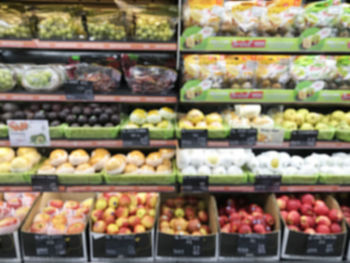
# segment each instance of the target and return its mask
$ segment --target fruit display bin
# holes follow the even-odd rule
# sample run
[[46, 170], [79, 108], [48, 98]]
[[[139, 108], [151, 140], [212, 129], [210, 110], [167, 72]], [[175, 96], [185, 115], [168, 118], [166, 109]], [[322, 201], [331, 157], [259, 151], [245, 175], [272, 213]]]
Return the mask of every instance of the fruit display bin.
[[65, 127], [64, 132], [66, 138], [69, 139], [113, 139], [117, 137], [119, 133], [120, 129], [120, 128], [119, 124], [118, 126], [110, 127]]
[[32, 169], [26, 172], [14, 173], [10, 172], [4, 173], [0, 173], [0, 184], [26, 184], [31, 183], [31, 177], [36, 174], [37, 171], [39, 167], [39, 165], [35, 165]]
[[36, 202], [21, 228], [21, 243], [23, 258], [25, 261], [50, 262], [86, 262], [88, 259], [86, 231], [79, 234], [67, 235], [69, 234], [61, 235], [49, 235], [30, 232], [30, 228], [36, 214], [46, 206], [49, 200], [58, 199], [65, 201], [69, 200], [73, 200], [81, 202], [86, 199], [95, 197], [95, 194], [91, 193], [44, 193]]
[[[246, 173], [244, 173], [240, 175], [210, 175], [208, 176], [209, 184], [212, 185], [233, 185], [246, 184], [248, 181], [248, 174]], [[177, 174], [177, 182], [181, 184], [183, 183], [183, 180], [184, 176], [192, 177], [191, 176], [193, 175], [185, 175], [178, 171]]]
[[342, 130], [338, 129], [335, 134], [336, 139], [347, 142], [350, 142], [350, 131], [348, 130]]
[[[94, 223], [90, 219], [90, 229], [89, 233], [90, 253], [91, 262], [154, 262], [154, 241], [156, 229], [156, 224], [154, 224], [152, 229], [142, 233], [120, 234], [94, 233], [92, 228]], [[156, 217], [158, 217], [159, 209], [159, 194], [156, 207]]]
[[[149, 138], [152, 139], [170, 139], [174, 138], [174, 129], [175, 125], [172, 121], [171, 124], [169, 127], [165, 128], [158, 128], [156, 127], [148, 128], [149, 134]], [[121, 130], [127, 130], [126, 126], [129, 121], [127, 118], [122, 124], [121, 126]]]
[[[336, 134], [336, 129], [332, 128], [330, 128], [326, 130], [318, 130], [318, 134], [317, 139], [320, 140], [329, 141], [333, 140]], [[284, 129], [284, 140], [288, 140], [287, 141], [291, 139], [292, 133], [293, 130]]]
[[[222, 129], [207, 129], [208, 133], [208, 138], [211, 139], [223, 139], [227, 138], [230, 132], [230, 129], [228, 125], [224, 123]], [[179, 127], [177, 125], [175, 129], [176, 133], [176, 137], [179, 139], [181, 139], [182, 135], [182, 129]], [[197, 128], [196, 130], [198, 130]]]
[[90, 174], [84, 174], [80, 175], [74, 174], [58, 174], [57, 177], [60, 184], [69, 185], [83, 185], [81, 184], [88, 185], [95, 185], [102, 184], [103, 182], [103, 174], [101, 171], [100, 173]]
[[[319, 179], [319, 175], [317, 174], [313, 174], [315, 175], [282, 175], [281, 178], [281, 183], [284, 184], [305, 184], [310, 185], [315, 184], [317, 183]], [[256, 175], [252, 173], [248, 173], [248, 181], [251, 183], [255, 183], [257, 175]]]
[[105, 170], [103, 175], [106, 183], [106, 184], [113, 185], [135, 185], [133, 184], [142, 185], [166, 185], [175, 184], [176, 182], [176, 172], [175, 168], [173, 168], [173, 172], [170, 174], [150, 174], [146, 175], [138, 174], [128, 174], [110, 175]]
[[320, 175], [319, 179], [320, 183], [327, 184], [350, 184], [350, 175], [345, 175], [347, 174], [342, 175], [336, 174], [320, 174]]
[[[279, 214], [275, 196], [272, 194], [267, 195], [254, 195], [244, 196], [243, 198], [248, 198], [253, 204], [253, 202], [263, 207], [264, 211], [272, 215], [275, 223], [273, 231], [271, 233], [261, 234], [252, 233], [250, 234], [226, 233], [219, 231], [219, 258], [220, 262], [226, 262], [250, 260], [261, 260], [268, 261], [279, 260], [280, 254], [280, 244], [281, 232]], [[217, 200], [221, 197], [225, 196], [218, 196]]]
[[[209, 225], [211, 232], [211, 234], [199, 236], [185, 235], [176, 235], [168, 234], [157, 231], [156, 236], [156, 261], [166, 262], [164, 261], [181, 262], [216, 262], [217, 258], [217, 235], [218, 231], [217, 218], [217, 211], [215, 199], [213, 196], [206, 194], [201, 194], [193, 195], [190, 196], [195, 196], [203, 200], [208, 205]], [[180, 196], [175, 194], [161, 194], [161, 204], [165, 203], [167, 199]], [[158, 225], [160, 224], [159, 217], [158, 219]]]
[[[287, 227], [286, 222], [282, 219], [283, 233], [281, 255], [281, 259], [302, 260], [308, 260], [317, 261], [328, 260], [333, 262], [336, 261], [341, 261], [343, 258], [347, 236], [346, 226], [344, 220], [341, 221], [342, 232], [338, 234], [309, 234], [302, 232], [291, 230]], [[328, 195], [323, 199], [330, 210], [334, 208], [340, 211], [340, 207], [334, 197]]]

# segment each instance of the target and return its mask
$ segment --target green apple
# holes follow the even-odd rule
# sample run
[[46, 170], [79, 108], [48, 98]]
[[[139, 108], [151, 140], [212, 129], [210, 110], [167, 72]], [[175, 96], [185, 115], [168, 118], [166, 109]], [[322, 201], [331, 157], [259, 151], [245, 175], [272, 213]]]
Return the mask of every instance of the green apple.
[[284, 119], [287, 121], [294, 121], [296, 113], [296, 110], [291, 108], [287, 109], [286, 109], [284, 113]]
[[325, 130], [329, 129], [329, 126], [327, 124], [323, 123], [319, 123], [314, 127], [318, 130]]
[[300, 128], [300, 130], [314, 130], [314, 128], [312, 124], [308, 123], [303, 123], [303, 124]]
[[294, 120], [298, 126], [300, 126], [304, 123], [305, 119], [304, 115], [301, 113], [296, 113], [295, 116], [295, 120]]
[[322, 115], [318, 113], [312, 112], [308, 114], [306, 118], [306, 122], [310, 123], [310, 124], [314, 125], [319, 122], [322, 118]]
[[285, 129], [290, 130], [297, 130], [297, 128], [298, 128], [296, 123], [292, 121], [285, 121], [282, 123], [282, 127]]
[[341, 121], [345, 118], [345, 114], [344, 112], [340, 110], [338, 110], [334, 111], [331, 115], [333, 120], [335, 120], [339, 122]]
[[345, 118], [343, 119], [347, 122], [346, 123], [350, 125], [350, 112], [349, 112], [345, 114]]
[[329, 125], [336, 128], [337, 126], [338, 128], [339, 122], [335, 120], [331, 120], [329, 123]]
[[303, 118], [306, 118], [306, 116], [309, 112], [309, 110], [304, 108], [301, 108], [297, 110], [298, 115], [299, 114], [301, 114], [305, 117]]

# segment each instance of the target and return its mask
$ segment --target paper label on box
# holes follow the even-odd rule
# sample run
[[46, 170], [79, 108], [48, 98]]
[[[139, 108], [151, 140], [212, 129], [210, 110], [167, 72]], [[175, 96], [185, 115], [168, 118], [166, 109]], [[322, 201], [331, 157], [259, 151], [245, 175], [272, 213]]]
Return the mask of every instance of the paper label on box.
[[49, 127], [47, 120], [7, 120], [7, 124], [9, 129], [9, 137], [11, 146], [31, 146], [35, 147], [40, 146], [50, 146], [50, 142]]
[[284, 130], [282, 129], [276, 129], [261, 128], [258, 132], [258, 141], [259, 145], [263, 145], [266, 144], [271, 145], [269, 144], [277, 145], [281, 145], [283, 144], [284, 136]]

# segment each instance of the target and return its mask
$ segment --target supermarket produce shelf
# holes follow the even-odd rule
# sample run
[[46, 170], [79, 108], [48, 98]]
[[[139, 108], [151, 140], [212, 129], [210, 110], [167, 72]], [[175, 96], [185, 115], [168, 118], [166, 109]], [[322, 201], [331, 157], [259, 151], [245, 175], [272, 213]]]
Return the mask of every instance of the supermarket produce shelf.
[[[124, 146], [122, 140], [51, 140], [51, 147], [70, 148], [94, 148], [98, 147], [111, 148], [129, 148]], [[140, 148], [155, 148], [160, 147], [175, 148], [177, 145], [177, 140], [150, 140], [149, 146], [139, 146], [135, 145], [135, 147]], [[7, 147], [11, 146], [9, 140], [0, 140], [0, 146]]]
[[136, 95], [128, 94], [94, 95], [94, 100], [75, 100], [67, 99], [66, 94], [47, 94], [17, 93], [0, 93], [0, 101], [7, 101], [30, 102], [36, 101], [57, 102], [73, 102], [77, 101], [94, 102], [103, 102], [110, 103], [114, 102], [123, 103], [163, 103], [168, 104], [177, 103], [177, 97], [175, 94], [163, 96], [153, 95]]
[[128, 51], [132, 50], [139, 51], [177, 51], [177, 43], [167, 43], [149, 42], [145, 43], [141, 42], [103, 42], [81, 41], [43, 41], [35, 39], [33, 40], [0, 40], [0, 48], [9, 48], [32, 49], [50, 49], [73, 50], [113, 50]]

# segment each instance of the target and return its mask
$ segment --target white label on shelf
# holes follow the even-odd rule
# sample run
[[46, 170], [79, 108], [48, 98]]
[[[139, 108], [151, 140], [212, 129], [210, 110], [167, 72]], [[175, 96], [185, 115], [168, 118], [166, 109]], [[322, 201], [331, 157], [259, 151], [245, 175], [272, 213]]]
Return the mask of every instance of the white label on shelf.
[[8, 120], [7, 123], [9, 130], [10, 146], [50, 146], [50, 142], [49, 127], [47, 120]]

